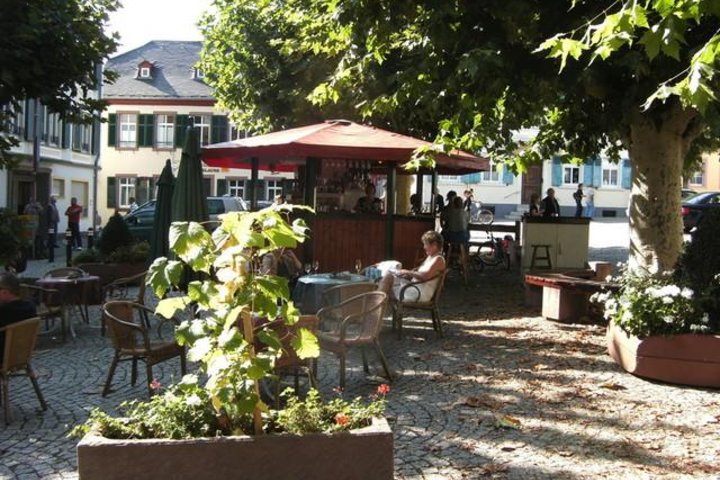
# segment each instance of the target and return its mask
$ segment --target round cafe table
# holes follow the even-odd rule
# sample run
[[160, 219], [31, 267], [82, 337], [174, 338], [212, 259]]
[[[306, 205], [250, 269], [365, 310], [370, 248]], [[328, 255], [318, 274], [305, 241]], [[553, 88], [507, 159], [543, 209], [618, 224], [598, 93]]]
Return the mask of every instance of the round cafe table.
[[371, 279], [363, 275], [345, 272], [346, 273], [327, 273], [307, 275], [299, 278], [293, 291], [292, 298], [293, 301], [302, 314], [315, 314], [321, 306], [322, 296], [323, 292], [329, 288], [339, 285], [351, 283], [370, 282]]
[[[103, 302], [101, 285], [99, 276], [91, 275], [76, 277], [47, 277], [36, 280], [36, 285], [45, 288], [58, 290], [59, 294], [46, 299], [47, 306], [62, 306], [66, 307], [77, 306], [84, 321], [89, 324], [87, 305], [99, 305]], [[69, 323], [71, 335], [75, 336], [71, 321]], [[67, 315], [67, 307], [64, 314]], [[64, 330], [61, 334], [65, 335]]]

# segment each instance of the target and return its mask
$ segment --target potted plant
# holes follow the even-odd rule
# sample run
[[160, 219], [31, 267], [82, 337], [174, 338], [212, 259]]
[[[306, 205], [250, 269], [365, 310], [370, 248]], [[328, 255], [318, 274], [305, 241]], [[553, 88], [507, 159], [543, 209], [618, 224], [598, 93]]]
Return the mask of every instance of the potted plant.
[[131, 277], [146, 270], [149, 256], [149, 244], [145, 242], [136, 242], [130, 232], [126, 223], [120, 215], [117, 213], [110, 218], [94, 248], [85, 250], [77, 254], [73, 259], [73, 265], [101, 278], [101, 284], [106, 285], [117, 279]]
[[11, 209], [0, 209], [0, 264], [6, 269], [11, 269], [17, 273], [21, 273], [26, 269], [27, 261], [27, 255], [26, 250], [29, 245], [28, 239], [32, 237], [32, 229], [26, 229], [18, 216], [13, 213]]
[[603, 305], [605, 317], [610, 320], [607, 335], [609, 353], [625, 370], [639, 376], [673, 383], [709, 387], [720, 387], [720, 248], [716, 240], [720, 234], [720, 212], [714, 212], [707, 215], [687, 245], [676, 270], [653, 275], [624, 272], [614, 280], [622, 286], [615, 292], [605, 292], [595, 295], [593, 299]]
[[[283, 343], [271, 326], [279, 320], [290, 326], [298, 322], [298, 312], [290, 300], [287, 279], [260, 272], [261, 258], [279, 248], [294, 248], [307, 237], [306, 227], [301, 219], [290, 225], [284, 218], [293, 207], [283, 205], [256, 212], [235, 212], [225, 215], [220, 226], [210, 235], [199, 223], [172, 223], [169, 244], [177, 259], [157, 258], [149, 268], [148, 283], [161, 300], [156, 311], [168, 318], [191, 305], [195, 315], [176, 329], [177, 340], [188, 347], [188, 357], [200, 365], [201, 376], [186, 375], [180, 383], [146, 401], [125, 404], [125, 418], [115, 419], [96, 411], [80, 430], [86, 434], [78, 446], [79, 478], [156, 478], [159, 471], [174, 478], [225, 477], [244, 477], [256, 479], [293, 478], [393, 478], [392, 434], [383, 416], [385, 385], [368, 405], [358, 399], [349, 402], [339, 398], [323, 403], [316, 392], [310, 392], [304, 401], [291, 395], [284, 410], [274, 411], [261, 399], [259, 383], [272, 378], [274, 365], [282, 353]], [[311, 331], [299, 327], [291, 347], [300, 359], [319, 355], [317, 340]], [[189, 282], [185, 293], [173, 296], [186, 268], [201, 279]]]

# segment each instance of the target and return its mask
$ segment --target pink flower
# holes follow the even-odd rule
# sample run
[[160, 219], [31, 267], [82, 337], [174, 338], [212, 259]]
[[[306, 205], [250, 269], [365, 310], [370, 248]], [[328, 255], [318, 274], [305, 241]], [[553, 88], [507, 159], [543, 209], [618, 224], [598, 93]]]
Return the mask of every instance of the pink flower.
[[377, 394], [380, 395], [387, 395], [390, 391], [390, 386], [387, 384], [382, 384], [378, 386], [377, 390]]
[[348, 424], [350, 420], [350, 419], [346, 414], [342, 413], [338, 413], [335, 417], [335, 421], [337, 425], [343, 426]]
[[160, 389], [161, 389], [161, 384], [157, 379], [153, 379], [150, 383], [149, 385], [152, 390], [156, 391]]

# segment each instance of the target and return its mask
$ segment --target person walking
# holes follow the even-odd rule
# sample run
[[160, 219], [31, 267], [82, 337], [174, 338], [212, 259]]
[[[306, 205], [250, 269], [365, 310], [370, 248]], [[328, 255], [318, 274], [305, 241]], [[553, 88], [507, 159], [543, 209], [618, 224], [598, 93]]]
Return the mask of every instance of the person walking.
[[575, 216], [577, 218], [581, 217], [583, 211], [582, 200], [585, 196], [583, 192], [583, 185], [584, 184], [580, 183], [577, 190], [573, 193], [573, 197], [575, 201], [576, 205], [576, 209]]
[[[46, 208], [46, 213], [48, 224], [48, 230], [49, 234], [48, 241], [48, 248], [57, 248], [57, 231], [59, 223], [59, 212], [56, 205], [56, 196], [51, 196], [48, 204]], [[52, 233], [49, 231], [52, 230]]]
[[71, 245], [75, 245], [76, 250], [82, 250], [82, 244], [79, 226], [80, 220], [80, 216], [83, 210], [82, 206], [77, 203], [77, 197], [71, 197], [71, 204], [67, 209], [65, 214], [68, 218], [68, 227], [71, 231], [72, 236]]
[[555, 191], [552, 187], [547, 190], [547, 195], [542, 201], [542, 209], [544, 217], [558, 217], [560, 214], [560, 207], [558, 202], [555, 196]]
[[593, 188], [588, 188], [586, 195], [586, 213], [587, 217], [592, 218], [594, 217], [595, 208], [594, 203], [594, 193], [595, 193]]

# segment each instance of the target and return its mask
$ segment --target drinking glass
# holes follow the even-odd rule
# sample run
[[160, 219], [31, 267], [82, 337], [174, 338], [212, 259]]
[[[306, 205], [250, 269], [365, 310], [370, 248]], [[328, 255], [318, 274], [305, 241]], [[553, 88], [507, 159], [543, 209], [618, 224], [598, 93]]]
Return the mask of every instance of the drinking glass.
[[320, 269], [320, 264], [318, 260], [315, 260], [313, 269], [314, 273], [319, 273]]
[[304, 268], [305, 273], [308, 274], [312, 273], [312, 264], [309, 263], [305, 263]]
[[356, 273], [360, 273], [362, 269], [362, 262], [359, 258], [355, 260], [355, 269]]

